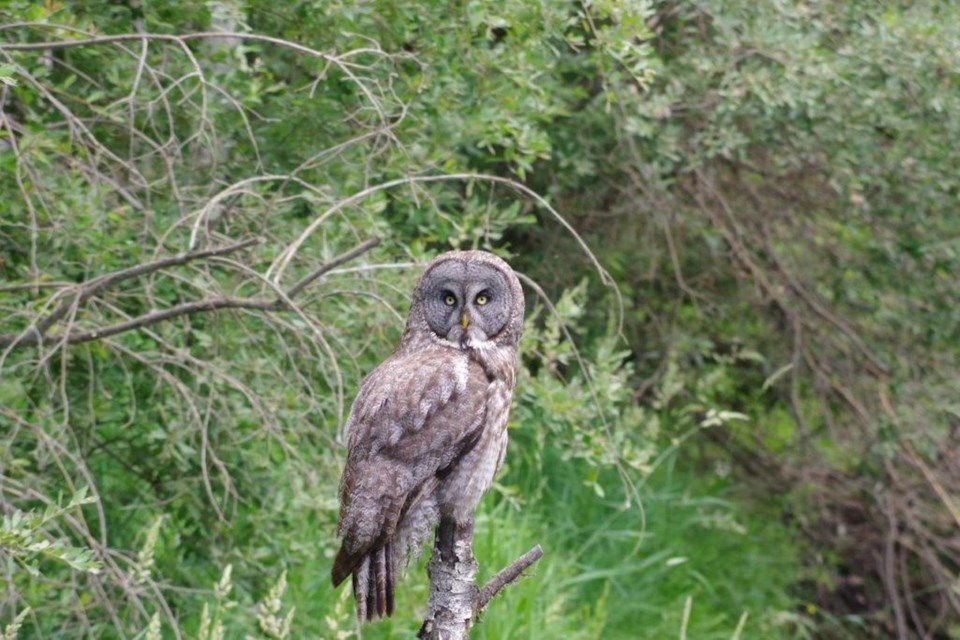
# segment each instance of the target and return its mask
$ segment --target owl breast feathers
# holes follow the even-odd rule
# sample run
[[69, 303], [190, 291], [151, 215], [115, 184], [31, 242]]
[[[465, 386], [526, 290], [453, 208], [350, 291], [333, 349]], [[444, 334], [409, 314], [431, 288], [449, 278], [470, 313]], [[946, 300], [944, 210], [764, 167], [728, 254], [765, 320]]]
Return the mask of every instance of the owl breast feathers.
[[393, 614], [396, 573], [411, 555], [417, 554], [441, 517], [460, 522], [470, 520], [479, 501], [501, 464], [507, 444], [506, 429], [514, 378], [514, 363], [523, 315], [523, 297], [517, 278], [501, 259], [482, 252], [453, 252], [441, 256], [429, 265], [416, 288], [404, 337], [397, 351], [364, 380], [347, 421], [347, 458], [340, 484], [340, 515], [338, 532], [342, 542], [331, 572], [335, 587], [352, 574], [358, 617], [369, 620]]

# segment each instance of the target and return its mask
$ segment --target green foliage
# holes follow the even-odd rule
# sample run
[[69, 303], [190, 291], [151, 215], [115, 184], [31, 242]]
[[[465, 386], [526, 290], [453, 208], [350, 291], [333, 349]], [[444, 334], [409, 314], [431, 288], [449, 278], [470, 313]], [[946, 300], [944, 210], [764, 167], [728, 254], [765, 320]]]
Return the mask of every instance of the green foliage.
[[101, 569], [101, 563], [96, 560], [89, 548], [66, 546], [63, 539], [51, 539], [46, 530], [54, 525], [55, 521], [62, 518], [82, 505], [96, 502], [93, 498], [87, 495], [87, 489], [82, 489], [73, 495], [66, 505], [50, 504], [41, 512], [34, 510], [25, 512], [15, 509], [8, 515], [4, 515], [0, 524], [0, 548], [19, 568], [35, 578], [41, 574], [41, 560], [52, 560], [59, 561], [79, 572], [98, 574]]
[[[697, 637], [812, 637], [818, 633], [896, 635], [915, 618], [949, 633], [959, 613], [942, 585], [956, 580], [951, 496], [960, 490], [954, 465], [960, 304], [953, 276], [960, 271], [956, 221], [959, 19], [949, 3], [667, 2], [295, 2], [119, 3], [10, 1], [0, 12], [0, 396], [0, 550], [12, 583], [0, 608], [9, 637], [354, 637], [350, 590], [329, 588], [344, 418], [359, 381], [396, 343], [418, 267], [446, 248], [489, 248], [526, 275], [529, 300], [507, 466], [478, 515], [476, 553], [487, 576], [539, 541], [547, 552], [533, 574], [492, 603], [474, 637]], [[409, 567], [395, 618], [363, 633], [372, 638], [409, 637], [427, 597], [422, 561]], [[202, 300], [241, 302], [123, 330], [116, 328]], [[897, 581], [870, 571], [896, 532]], [[175, 255], [183, 261], [126, 272]]]
[[[515, 407], [515, 419], [534, 428], [537, 444], [529, 450], [537, 456], [547, 439], [560, 444], [567, 457], [584, 459], [595, 468], [588, 483], [600, 494], [603, 490], [595, 481], [597, 469], [621, 464], [638, 471], [644, 471], [655, 452], [656, 425], [648, 420], [642, 410], [630, 402], [632, 391], [628, 382], [633, 369], [624, 361], [628, 353], [618, 347], [618, 341], [611, 336], [595, 344], [587, 362], [577, 349], [576, 336], [579, 332], [587, 283], [583, 282], [576, 287], [566, 290], [550, 308], [536, 306], [528, 317], [521, 346], [521, 359], [526, 365], [518, 382], [519, 401]], [[586, 376], [568, 376], [567, 371], [586, 371]], [[583, 429], [586, 424], [593, 425], [592, 429]]]
[[[4, 19], [32, 23], [4, 31], [4, 44], [64, 41], [63, 49], [5, 51], [1, 188], [10, 202], [0, 212], [3, 277], [15, 285], [0, 292], [0, 334], [7, 337], [1, 356], [0, 427], [3, 499], [13, 507], [3, 544], [23, 567], [34, 567], [38, 553], [63, 561], [12, 572], [11, 591], [36, 613], [27, 625], [34, 634], [163, 637], [175, 629], [191, 637], [352, 635], [355, 625], [346, 589], [333, 594], [326, 578], [334, 540], [341, 425], [358, 381], [395, 345], [417, 266], [449, 247], [488, 247], [510, 256], [510, 234], [535, 223], [534, 211], [508, 189], [480, 176], [426, 182], [423, 173], [492, 171], [521, 177], [553, 153], [550, 132], [555, 122], [574, 113], [584, 94], [573, 77], [616, 64], [646, 79], [645, 6], [615, 3], [587, 6], [474, 3], [461, 21], [439, 6], [374, 3], [312, 10], [307, 2], [279, 9], [220, 2], [192, 7], [152, 2], [135, 10], [108, 2], [32, 4], [21, 0], [4, 6]], [[566, 375], [587, 408], [577, 419], [605, 422], [607, 434], [576, 453], [594, 466], [622, 463], [616, 449], [647, 451], [643, 430], [627, 435], [609, 424], [628, 416], [627, 369], [613, 346], [606, 346]], [[201, 300], [269, 301], [362, 240], [380, 238], [378, 249], [327, 274], [308, 288], [294, 311], [279, 312], [253, 308], [182, 314], [126, 332], [110, 329]], [[29, 515], [27, 497], [48, 498], [83, 481], [91, 496], [65, 509], [87, 508], [64, 527], [54, 525], [62, 512]], [[222, 254], [150, 268], [153, 261], [202, 249]], [[243, 40], [173, 36], [213, 30], [255, 34]], [[540, 629], [547, 607], [527, 588], [528, 607], [538, 611], [525, 628]], [[572, 347], [542, 343], [537, 358], [554, 362]], [[404, 592], [409, 610], [424, 597], [422, 581]], [[42, 347], [19, 345], [37, 330], [50, 338]], [[109, 40], [140, 27], [158, 37]], [[616, 390], [589, 391], [587, 372]], [[576, 622], [554, 610], [555, 625], [573, 630]], [[96, 339], [73, 342], [71, 335], [96, 331]], [[577, 438], [570, 422], [564, 428], [571, 448]], [[541, 400], [533, 390], [524, 402], [533, 407]], [[548, 432], [528, 421], [538, 440]], [[250, 237], [259, 243], [226, 249]], [[564, 321], [577, 320], [562, 302]], [[70, 41], [107, 38], [76, 46]]]
[[[578, 228], [604, 250], [605, 261], [625, 298], [624, 326], [647, 404], [656, 407], [655, 380], [679, 380], [674, 408], [662, 424], [681, 442], [713, 406], [750, 417], [703, 433], [698, 455], [726, 461], [768, 491], [794, 498], [784, 506], [818, 550], [831, 549], [828, 562], [809, 560], [823, 611], [877, 637], [929, 632], [928, 623], [944, 628], [960, 613], [953, 598], [928, 579], [933, 575], [954, 576], [958, 556], [941, 545], [955, 533], [951, 503], [935, 496], [960, 487], [950, 452], [955, 448], [956, 428], [951, 412], [956, 394], [958, 289], [942, 274], [958, 272], [954, 240], [960, 233], [953, 210], [958, 188], [954, 139], [960, 110], [941, 107], [959, 100], [954, 47], [958, 34], [955, 8], [929, 1], [895, 7], [874, 3], [752, 3], [734, 0], [693, 4], [663, 3], [651, 21], [659, 73], [645, 100], [636, 101], [630, 84], [615, 87], [621, 101], [635, 107], [612, 112], [621, 139], [610, 144], [608, 169], [590, 181], [615, 187], [571, 197]], [[870, 558], [898, 556], [895, 581]], [[916, 498], [908, 477], [924, 485], [922, 517], [909, 506]], [[557, 234], [537, 242], [562, 254], [556, 243], [572, 245]], [[558, 283], [569, 271], [563, 269], [540, 279]], [[882, 545], [893, 536], [904, 544], [891, 551]], [[848, 525], [860, 528], [857, 536], [845, 537]], [[928, 545], [941, 553], [914, 553]]]

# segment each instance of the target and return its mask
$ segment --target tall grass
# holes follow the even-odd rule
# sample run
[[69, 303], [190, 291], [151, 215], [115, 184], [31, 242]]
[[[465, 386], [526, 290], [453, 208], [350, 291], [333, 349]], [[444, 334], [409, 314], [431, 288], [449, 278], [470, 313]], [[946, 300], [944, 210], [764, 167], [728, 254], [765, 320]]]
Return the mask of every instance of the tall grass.
[[[756, 511], [728, 498], [724, 479], [666, 462], [645, 484], [643, 505], [625, 508], [620, 480], [612, 472], [599, 478], [605, 498], [584, 483], [587, 467], [548, 451], [536, 468], [517, 450], [516, 465], [501, 477], [499, 488], [484, 499], [477, 517], [474, 551], [480, 565], [480, 582], [539, 542], [546, 554], [527, 576], [493, 601], [470, 637], [475, 639], [586, 640], [685, 638], [710, 639], [797, 637], [793, 613], [799, 605], [788, 593], [800, 574], [797, 544], [788, 528], [772, 512]], [[317, 594], [296, 604], [298, 630], [331, 638], [351, 628], [352, 599], [345, 588], [335, 594], [327, 582], [329, 560], [318, 557], [314, 564], [290, 569], [291, 594]], [[425, 613], [427, 590], [425, 558], [410, 566], [398, 589], [395, 618], [363, 628], [364, 639], [412, 638]]]
[[[601, 477], [604, 498], [582, 482], [587, 472], [576, 463], [547, 455], [536, 478], [518, 477], [525, 471], [517, 469], [503, 480], [517, 482], [533, 495], [517, 516], [530, 521], [525, 528], [537, 530], [552, 572], [550, 576], [530, 578], [542, 586], [541, 598], [556, 597], [570, 617], [585, 627], [582, 637], [611, 638], [670, 638], [679, 636], [687, 597], [692, 603], [686, 625], [687, 638], [732, 638], [744, 613], [748, 616], [740, 637], [793, 637], [793, 630], [781, 625], [782, 615], [797, 606], [788, 593], [800, 572], [796, 541], [774, 513], [753, 511], [728, 499], [723, 479], [679, 468], [672, 458], [647, 482], [642, 505], [625, 508], [621, 484], [613, 472]], [[548, 627], [523, 637], [556, 638]], [[477, 544], [478, 553], [495, 543], [492, 535]], [[493, 512], [508, 510], [502, 500]], [[592, 617], [584, 618], [583, 611], [592, 611]], [[513, 533], [500, 537], [512, 540]]]

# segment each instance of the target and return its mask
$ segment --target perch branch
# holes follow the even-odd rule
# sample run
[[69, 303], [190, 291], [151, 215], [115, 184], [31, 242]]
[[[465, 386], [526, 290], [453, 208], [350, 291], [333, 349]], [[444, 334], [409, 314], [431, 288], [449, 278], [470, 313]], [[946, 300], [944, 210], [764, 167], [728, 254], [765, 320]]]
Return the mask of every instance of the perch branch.
[[416, 636], [422, 640], [466, 640], [469, 630], [489, 601], [508, 585], [516, 581], [524, 571], [538, 561], [544, 555], [539, 544], [495, 575], [482, 589], [478, 589], [475, 583], [477, 564], [472, 552], [473, 522], [459, 523], [444, 517], [438, 526], [434, 550], [427, 569], [430, 580], [429, 613]]

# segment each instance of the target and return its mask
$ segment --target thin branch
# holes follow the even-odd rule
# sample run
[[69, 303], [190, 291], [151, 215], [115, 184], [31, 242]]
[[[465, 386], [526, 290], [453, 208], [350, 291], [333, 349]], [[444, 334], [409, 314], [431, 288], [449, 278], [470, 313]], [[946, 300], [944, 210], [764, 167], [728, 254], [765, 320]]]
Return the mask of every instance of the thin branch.
[[67, 288], [75, 285], [75, 283], [69, 282], [29, 282], [19, 284], [0, 286], [0, 293], [11, 293], [46, 288]]
[[[162, 310], [149, 313], [124, 322], [88, 331], [72, 332], [66, 335], [44, 335], [42, 344], [47, 345], [62, 343], [75, 344], [106, 338], [135, 329], [146, 327], [171, 318], [224, 309], [245, 309], [278, 310], [284, 308], [285, 304], [278, 300], [266, 300], [220, 297], [181, 304]], [[0, 341], [1, 347], [10, 336], [1, 336]]]
[[300, 280], [287, 291], [287, 297], [292, 298], [299, 294], [302, 290], [319, 278], [326, 274], [336, 267], [357, 257], [377, 246], [382, 242], [381, 238], [376, 237], [368, 240], [348, 251], [330, 260], [311, 273]]
[[[108, 288], [126, 280], [155, 272], [164, 268], [182, 265], [192, 261], [217, 256], [227, 255], [259, 243], [260, 239], [250, 239], [233, 245], [173, 256], [131, 267], [96, 278], [80, 286], [76, 292], [65, 300], [51, 313], [19, 334], [9, 334], [0, 336], [0, 348], [11, 346], [31, 346], [39, 343], [50, 344], [62, 340], [62, 336], [51, 339], [46, 335], [50, 328], [69, 314], [72, 310]], [[117, 333], [117, 331], [96, 335], [97, 331], [85, 332], [86, 339], [74, 340], [72, 336], [68, 338], [68, 342], [84, 342]]]
[[484, 610], [489, 602], [507, 586], [519, 579], [524, 571], [540, 560], [543, 556], [542, 546], [538, 544], [499, 572], [480, 589], [474, 605], [474, 612], [475, 616]]
[[171, 257], [132, 267], [97, 278], [80, 287], [79, 291], [33, 327], [21, 333], [0, 335], [0, 348], [15, 348], [35, 345], [78, 344], [106, 338], [129, 331], [142, 328], [174, 318], [224, 309], [252, 309], [266, 311], [294, 310], [292, 299], [313, 282], [336, 267], [365, 253], [381, 243], [381, 238], [372, 238], [332, 259], [310, 274], [302, 279], [287, 292], [278, 291], [275, 299], [241, 298], [223, 296], [180, 304], [166, 309], [155, 311], [109, 326], [83, 331], [71, 331], [64, 335], [46, 333], [53, 325], [90, 298], [117, 283], [127, 279], [154, 272], [165, 267], [181, 265], [202, 258], [219, 257], [259, 243], [259, 239], [250, 240], [227, 247], [202, 251]]

